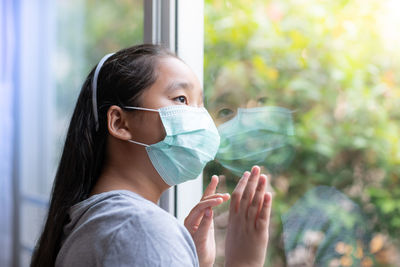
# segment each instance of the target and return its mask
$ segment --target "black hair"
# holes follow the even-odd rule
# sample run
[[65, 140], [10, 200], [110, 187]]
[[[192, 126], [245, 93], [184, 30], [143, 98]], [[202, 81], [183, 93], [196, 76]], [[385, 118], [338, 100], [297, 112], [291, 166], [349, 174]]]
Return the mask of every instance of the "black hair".
[[99, 73], [97, 84], [97, 104], [99, 127], [97, 131], [92, 104], [92, 90], [91, 86], [95, 68], [88, 75], [81, 89], [69, 126], [62, 154], [54, 180], [47, 219], [41, 236], [37, 243], [32, 257], [31, 266], [36, 267], [54, 266], [57, 255], [61, 247], [64, 226], [69, 222], [69, 211], [70, 207], [87, 198], [97, 181], [105, 161], [106, 143], [108, 134], [107, 125], [107, 110], [111, 105], [128, 106], [140, 106], [139, 100], [141, 93], [152, 85], [157, 79], [156, 61], [163, 57], [176, 57], [172, 52], [160, 45], [142, 44], [121, 50], [106, 60]]

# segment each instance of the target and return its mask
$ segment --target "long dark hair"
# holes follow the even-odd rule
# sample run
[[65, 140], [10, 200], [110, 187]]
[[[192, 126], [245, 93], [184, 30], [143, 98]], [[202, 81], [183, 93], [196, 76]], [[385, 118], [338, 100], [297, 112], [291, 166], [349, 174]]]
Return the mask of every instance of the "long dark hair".
[[112, 105], [127, 106], [140, 106], [139, 97], [142, 92], [153, 84], [157, 78], [156, 64], [158, 59], [162, 57], [176, 56], [163, 46], [146, 44], [124, 49], [111, 56], [104, 64], [99, 73], [97, 87], [97, 102], [99, 122], [99, 128], [96, 132], [96, 128], [92, 104], [92, 90], [91, 85], [94, 72], [93, 68], [83, 85], [73, 113], [67, 134], [61, 158], [54, 181], [49, 209], [44, 229], [34, 251], [31, 264], [32, 267], [41, 267], [54, 266], [57, 255], [60, 249], [63, 236], [63, 229], [69, 220], [68, 210], [73, 205], [87, 198], [96, 183], [101, 172], [105, 159], [106, 142], [108, 134], [106, 110]]

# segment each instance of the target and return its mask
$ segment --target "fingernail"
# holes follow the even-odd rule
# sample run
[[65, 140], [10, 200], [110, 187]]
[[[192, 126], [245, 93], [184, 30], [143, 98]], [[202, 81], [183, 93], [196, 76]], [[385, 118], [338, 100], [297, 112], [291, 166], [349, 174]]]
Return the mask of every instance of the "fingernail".
[[252, 175], [253, 174], [256, 172], [257, 168], [260, 168], [256, 165], [254, 166], [253, 167], [251, 171]]

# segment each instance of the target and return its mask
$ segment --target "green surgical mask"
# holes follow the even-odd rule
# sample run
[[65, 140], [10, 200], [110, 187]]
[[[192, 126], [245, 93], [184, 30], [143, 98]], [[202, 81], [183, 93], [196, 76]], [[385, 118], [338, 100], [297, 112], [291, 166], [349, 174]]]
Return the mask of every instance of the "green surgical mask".
[[241, 176], [245, 170], [250, 170], [253, 165], [265, 166], [269, 172], [277, 172], [284, 169], [291, 161], [294, 155], [294, 151], [291, 138], [294, 134], [292, 118], [292, 111], [283, 107], [270, 107], [261, 107], [245, 109], [239, 108], [235, 117], [219, 126], [218, 129], [221, 139], [221, 143], [216, 158], [217, 161], [235, 174]]
[[185, 105], [174, 105], [156, 109], [150, 109], [139, 107], [134, 107], [126, 106], [123, 108], [130, 109], [158, 112], [166, 132], [166, 136], [162, 141], [150, 145], [131, 140], [129, 142], [140, 145], [145, 146], [148, 155], [154, 167], [165, 182], [171, 186], [190, 180], [197, 178], [201, 173], [207, 162], [213, 160], [217, 152], [219, 146], [220, 140], [217, 129], [210, 115], [204, 107], [198, 108]]

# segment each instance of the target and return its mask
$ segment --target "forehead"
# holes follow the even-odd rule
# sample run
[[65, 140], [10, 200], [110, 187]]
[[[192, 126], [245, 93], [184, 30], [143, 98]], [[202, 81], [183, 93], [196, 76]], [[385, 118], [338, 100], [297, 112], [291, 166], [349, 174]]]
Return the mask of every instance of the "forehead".
[[181, 60], [177, 58], [171, 57], [165, 57], [167, 58], [162, 58], [158, 60], [157, 69], [157, 81], [162, 82], [166, 86], [171, 86], [171, 84], [177, 85], [181, 85], [187, 89], [192, 88], [195, 90], [202, 90], [201, 85], [199, 80], [195, 74], [190, 67]]
[[156, 108], [171, 104], [170, 100], [183, 94], [187, 97], [190, 103], [203, 103], [203, 90], [197, 77], [191, 69], [184, 62], [177, 58], [171, 57], [167, 57], [158, 59], [155, 71], [156, 75], [156, 81], [148, 89], [144, 90], [140, 97], [141, 104], [147, 107]]

